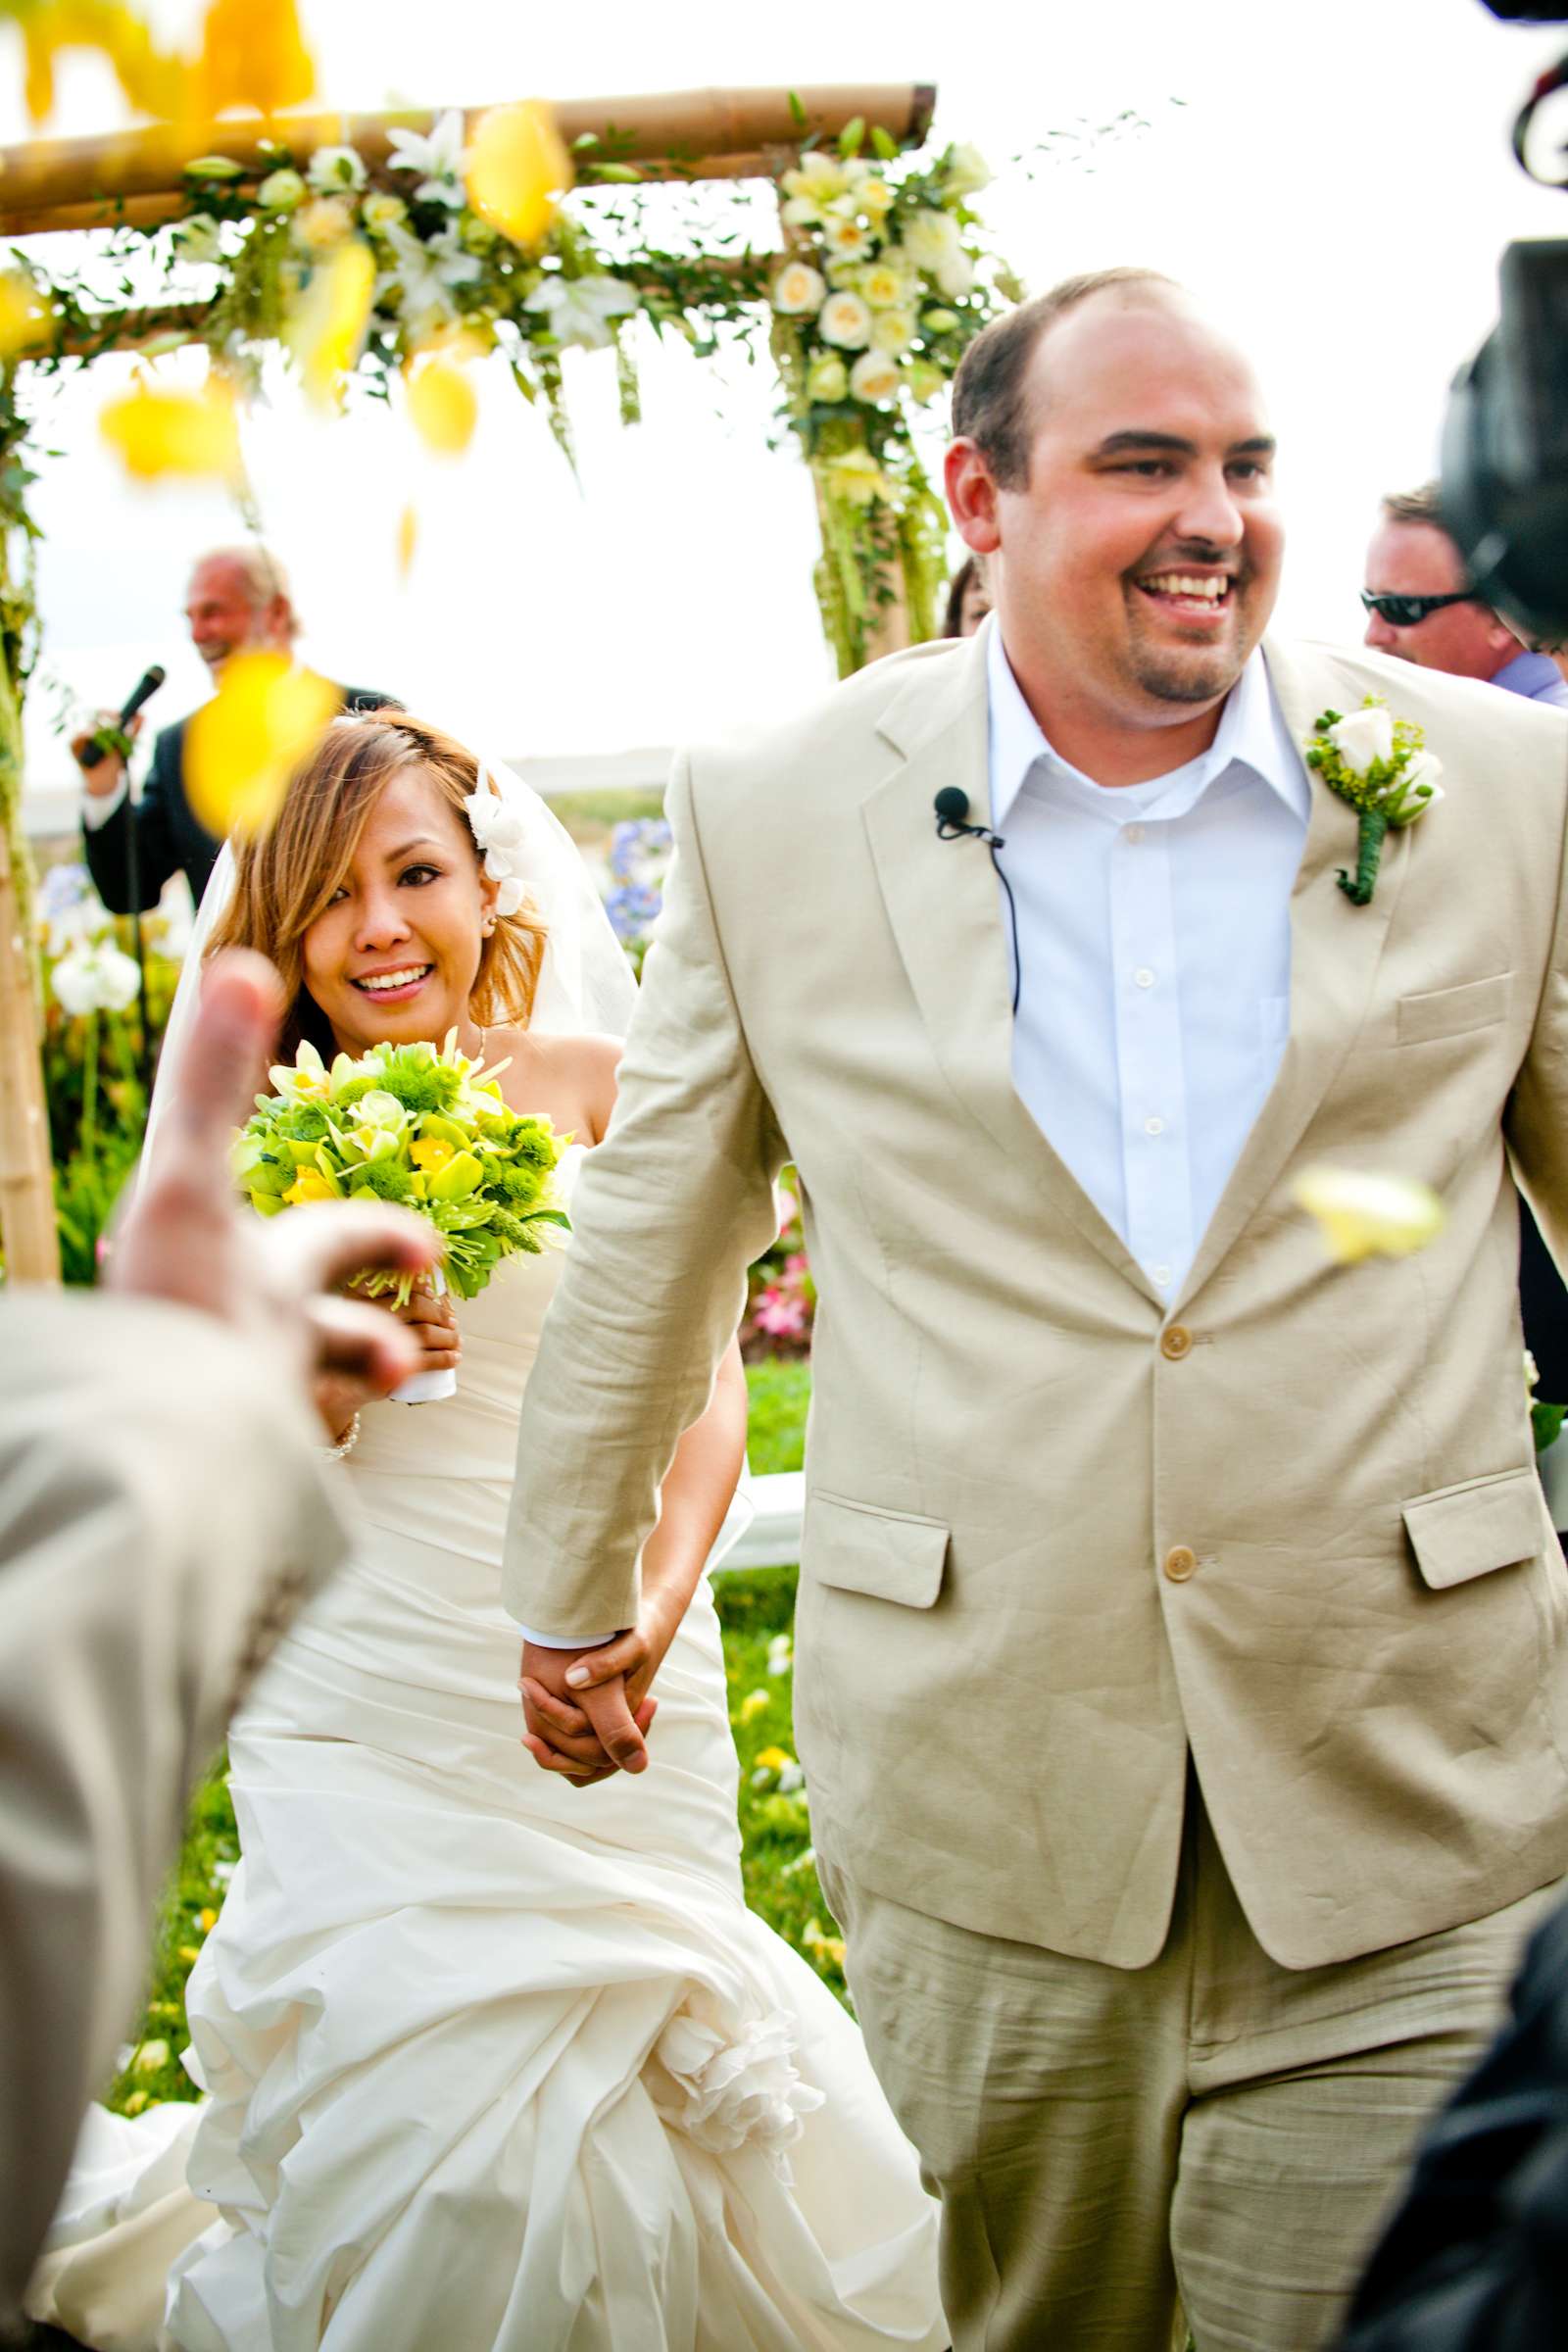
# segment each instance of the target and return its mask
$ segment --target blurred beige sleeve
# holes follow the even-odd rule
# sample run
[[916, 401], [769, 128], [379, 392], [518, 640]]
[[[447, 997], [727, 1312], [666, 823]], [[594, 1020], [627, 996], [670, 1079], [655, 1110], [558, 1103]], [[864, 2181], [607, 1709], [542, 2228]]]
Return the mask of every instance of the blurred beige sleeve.
[[282, 1368], [207, 1317], [181, 1307], [109, 1296], [20, 1293], [0, 1298], [0, 2323], [20, 2295], [64, 2178], [83, 2109], [107, 2079], [144, 1983], [155, 1900], [177, 1848], [188, 1788], [219, 1745], [233, 1703], [299, 1601], [342, 1556], [344, 1538], [322, 1475], [317, 1431]]
[[1529, 1047], [1505, 1112], [1504, 1130], [1517, 1180], [1530, 1204], [1558, 1271], [1568, 1279], [1568, 831], [1553, 844], [1558, 869], [1557, 919]]
[[682, 1434], [702, 1413], [744, 1310], [747, 1268], [776, 1236], [772, 1183], [788, 1152], [753, 1065], [727, 974], [696, 820], [688, 761], [677, 759], [666, 801], [676, 856], [619, 1074], [618, 1102], [607, 1139], [587, 1156], [573, 1195], [571, 1245], [525, 1395], [504, 1566], [504, 1602], [521, 1625], [567, 1642], [636, 1621], [639, 1552], [655, 1522], [659, 1490]]

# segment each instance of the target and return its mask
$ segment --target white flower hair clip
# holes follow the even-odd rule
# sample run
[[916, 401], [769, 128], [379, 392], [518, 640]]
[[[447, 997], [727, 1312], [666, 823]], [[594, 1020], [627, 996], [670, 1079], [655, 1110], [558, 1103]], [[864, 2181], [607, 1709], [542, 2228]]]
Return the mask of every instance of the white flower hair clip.
[[526, 897], [521, 851], [525, 829], [522, 811], [499, 794], [486, 766], [479, 765], [477, 791], [464, 799], [464, 809], [482, 857], [485, 874], [499, 885], [495, 910], [502, 918], [517, 912]]

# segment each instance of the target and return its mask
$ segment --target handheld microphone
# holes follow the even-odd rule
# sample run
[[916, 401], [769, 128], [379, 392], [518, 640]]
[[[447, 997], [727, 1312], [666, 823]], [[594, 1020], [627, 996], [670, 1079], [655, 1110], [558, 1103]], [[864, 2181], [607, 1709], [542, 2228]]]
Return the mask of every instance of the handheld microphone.
[[[165, 683], [167, 673], [163, 666], [155, 663], [146, 670], [120, 710], [117, 723], [119, 729], [123, 730], [144, 705]], [[104, 730], [78, 754], [79, 764], [84, 768], [92, 768], [99, 764], [115, 745], [102, 738], [109, 730]]]
[[944, 842], [969, 837], [980, 839], [987, 847], [1006, 901], [1011, 938], [1014, 983], [1011, 1004], [1012, 1012], [1016, 1017], [1021, 996], [1021, 961], [1015, 902], [1009, 881], [999, 860], [998, 852], [1005, 846], [1004, 839], [987, 827], [968, 822], [969, 799], [960, 787], [949, 785], [940, 789], [934, 796], [933, 808], [937, 820], [937, 838]]

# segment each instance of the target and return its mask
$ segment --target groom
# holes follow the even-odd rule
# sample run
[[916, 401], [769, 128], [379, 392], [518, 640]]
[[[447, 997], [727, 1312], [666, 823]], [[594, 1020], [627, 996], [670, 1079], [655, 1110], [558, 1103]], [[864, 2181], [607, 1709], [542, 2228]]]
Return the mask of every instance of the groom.
[[[1251, 370], [1168, 280], [1116, 270], [1068, 283], [987, 329], [959, 370], [947, 487], [959, 531], [986, 562], [997, 614], [975, 642], [925, 646], [861, 672], [801, 720], [679, 760], [668, 796], [679, 863], [622, 1070], [620, 1110], [578, 1190], [575, 1243], [528, 1392], [508, 1557], [507, 1602], [531, 1631], [525, 1671], [558, 1692], [586, 1642], [631, 1623], [657, 1484], [737, 1323], [747, 1263], [773, 1236], [772, 1176], [796, 1161], [819, 1298], [798, 1628], [798, 1730], [823, 1886], [847, 1932], [851, 1985], [878, 2072], [944, 2202], [944, 2296], [959, 2351], [1165, 2352], [1178, 2292], [1202, 2352], [1304, 2352], [1328, 2338], [1421, 2122], [1491, 2030], [1521, 1939], [1568, 1864], [1568, 1588], [1533, 1468], [1517, 1310], [1517, 1170], [1561, 1259], [1568, 1248], [1568, 973], [1561, 931], [1568, 731], [1561, 714], [1361, 653], [1262, 641], [1281, 568], [1272, 446]], [[1315, 719], [1375, 693], [1426, 730], [1446, 797], [1386, 845], [1373, 902], [1353, 906], [1335, 878], [1355, 861], [1356, 816], [1301, 760]], [[1333, 1267], [1292, 1193], [1310, 1161], [1425, 1177], [1444, 1195], [1446, 1227], [1420, 1257]], [[956, 790], [999, 835], [1016, 931], [983, 839], [939, 828], [933, 801]], [[612, 1684], [584, 1702], [612, 1759], [637, 1766], [642, 1744]]]

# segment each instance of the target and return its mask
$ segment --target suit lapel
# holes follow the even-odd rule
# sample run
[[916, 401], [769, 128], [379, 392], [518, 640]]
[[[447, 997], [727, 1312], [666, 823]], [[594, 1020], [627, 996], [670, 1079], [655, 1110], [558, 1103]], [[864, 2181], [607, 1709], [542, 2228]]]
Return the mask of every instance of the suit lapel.
[[[1178, 1308], [1210, 1277], [1273, 1188], [1341, 1067], [1362, 1021], [1408, 861], [1410, 830], [1387, 835], [1373, 903], [1356, 908], [1338, 886], [1338, 869], [1354, 866], [1357, 826], [1355, 812], [1307, 770], [1312, 795], [1308, 830], [1291, 901], [1292, 959], [1289, 1038], [1280, 1070], [1210, 1221], [1177, 1302]], [[1271, 681], [1293, 741], [1303, 746], [1327, 702], [1346, 711], [1359, 707], [1364, 690], [1324, 651], [1303, 662], [1269, 641], [1264, 650]]]
[[877, 879], [905, 968], [937, 1059], [954, 1093], [1009, 1162], [1023, 1169], [1086, 1241], [1152, 1299], [1159, 1295], [1036, 1125], [1012, 1084], [1011, 955], [994, 864], [983, 843], [964, 837], [945, 843], [938, 840], [932, 800], [939, 789], [956, 784], [968, 795], [971, 822], [989, 819], [989, 717], [983, 635], [963, 656], [944, 660], [936, 676], [918, 666], [878, 723], [894, 757], [889, 770], [863, 803], [862, 813]]

